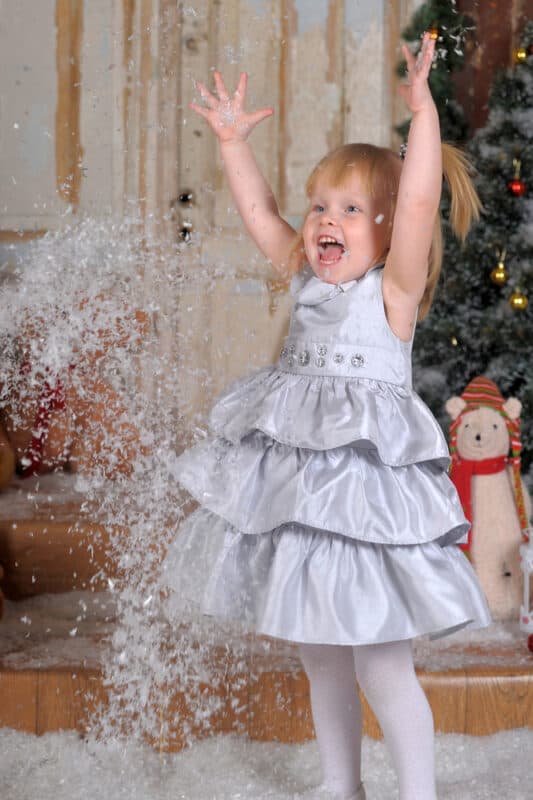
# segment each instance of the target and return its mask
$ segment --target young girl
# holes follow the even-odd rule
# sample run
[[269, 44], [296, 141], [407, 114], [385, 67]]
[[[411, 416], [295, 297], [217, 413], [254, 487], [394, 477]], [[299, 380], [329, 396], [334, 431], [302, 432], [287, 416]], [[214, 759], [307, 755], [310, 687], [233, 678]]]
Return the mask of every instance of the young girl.
[[401, 90], [413, 116], [405, 161], [388, 149], [365, 144], [344, 145], [327, 155], [312, 172], [307, 185], [309, 206], [299, 234], [280, 217], [272, 192], [259, 170], [246, 138], [271, 109], [245, 113], [246, 75], [242, 75], [235, 95], [230, 98], [220, 75], [215, 73], [217, 96], [198, 84], [205, 106], [192, 105], [218, 136], [225, 170], [238, 209], [253, 240], [280, 273], [293, 276], [291, 289], [295, 299], [289, 333], [277, 364], [236, 383], [214, 407], [210, 420], [215, 440], [199, 444], [178, 458], [178, 479], [203, 506], [188, 518], [174, 546], [183, 553], [202, 540], [219, 543], [204, 597], [205, 612], [251, 621], [259, 633], [297, 642], [310, 683], [312, 710], [322, 767], [324, 794], [343, 800], [365, 799], [360, 770], [362, 723], [357, 684], [362, 688], [381, 725], [398, 776], [401, 800], [435, 800], [432, 713], [413, 669], [411, 638], [422, 634], [445, 635], [468, 625], [484, 626], [491, 620], [470, 564], [456, 545], [469, 529], [448, 473], [448, 445], [432, 415], [412, 389], [410, 356], [416, 321], [428, 313], [441, 262], [439, 206], [443, 168], [452, 190], [451, 222], [462, 237], [480, 208], [463, 159], [453, 148], [441, 147], [438, 118], [427, 82], [435, 45], [426, 33], [417, 62], [405, 47], [409, 81]]

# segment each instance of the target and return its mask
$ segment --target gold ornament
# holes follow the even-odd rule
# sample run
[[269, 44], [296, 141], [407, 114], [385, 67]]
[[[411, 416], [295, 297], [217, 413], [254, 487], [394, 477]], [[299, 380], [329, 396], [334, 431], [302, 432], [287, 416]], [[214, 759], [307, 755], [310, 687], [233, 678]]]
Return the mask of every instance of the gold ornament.
[[439, 39], [439, 31], [438, 27], [434, 24], [429, 30], [430, 39], [435, 40]]
[[490, 276], [493, 283], [500, 286], [504, 285], [507, 282], [509, 275], [504, 263], [506, 255], [506, 249], [504, 248], [500, 254], [499, 260], [497, 266], [491, 271]]
[[528, 305], [528, 298], [518, 289], [511, 294], [509, 298], [509, 303], [511, 307], [515, 310], [525, 310]]
[[496, 267], [491, 271], [490, 276], [492, 282], [499, 286], [503, 285], [507, 282], [509, 275], [504, 263], [501, 260]]
[[515, 63], [521, 63], [526, 60], [528, 55], [527, 51], [525, 47], [519, 47], [513, 51], [513, 55]]

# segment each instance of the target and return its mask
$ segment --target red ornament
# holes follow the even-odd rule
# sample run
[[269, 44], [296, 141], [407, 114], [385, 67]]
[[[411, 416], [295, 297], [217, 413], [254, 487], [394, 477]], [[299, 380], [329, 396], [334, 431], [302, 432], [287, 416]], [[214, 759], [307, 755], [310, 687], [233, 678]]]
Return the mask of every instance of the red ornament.
[[525, 182], [518, 178], [514, 178], [509, 181], [507, 185], [512, 194], [516, 196], [522, 196], [526, 194], [527, 187]]
[[527, 643], [529, 651], [533, 653], [533, 634], [530, 634], [528, 637]]

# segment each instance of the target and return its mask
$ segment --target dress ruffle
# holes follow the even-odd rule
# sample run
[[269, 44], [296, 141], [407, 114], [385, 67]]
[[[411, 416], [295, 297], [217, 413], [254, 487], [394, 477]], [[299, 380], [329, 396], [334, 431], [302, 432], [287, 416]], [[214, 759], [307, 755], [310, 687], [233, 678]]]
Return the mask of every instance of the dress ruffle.
[[450, 462], [448, 447], [439, 425], [419, 396], [409, 388], [371, 379], [330, 376], [313, 376], [293, 374], [274, 367], [267, 367], [236, 383], [227, 390], [212, 409], [209, 422], [214, 433], [235, 444], [254, 431], [260, 431], [278, 442], [289, 446], [322, 451], [356, 443], [366, 444], [376, 449], [383, 464], [396, 467], [427, 461], [437, 461], [440, 468], [446, 469]]
[[185, 521], [164, 562], [163, 584], [175, 590], [170, 595], [172, 606], [166, 610], [171, 619], [195, 608], [206, 613], [237, 620], [263, 634], [298, 642], [346, 645], [366, 644], [412, 638], [424, 634], [441, 637], [465, 626], [481, 627], [490, 623], [490, 615], [469, 562], [457, 547], [441, 547], [436, 541], [416, 546], [387, 546], [359, 541], [291, 524], [258, 536], [247, 536], [207, 509], [199, 509]]
[[485, 626], [491, 619], [471, 566], [455, 543], [464, 539], [469, 527], [447, 470], [450, 460], [445, 438], [433, 415], [411, 387], [411, 342], [404, 342], [392, 333], [385, 315], [382, 291], [383, 270], [376, 265], [360, 279], [334, 287], [305, 272], [293, 281], [295, 300], [288, 336], [278, 366], [267, 367], [235, 383], [220, 398], [209, 415], [213, 437], [186, 451], [177, 459], [174, 476], [202, 506], [184, 522], [164, 561], [162, 583], [169, 588], [168, 602], [176, 613], [192, 604], [209, 614], [236, 619], [264, 634], [299, 642], [358, 645], [412, 638], [422, 634], [443, 635], [467, 625]]
[[181, 454], [176, 463], [175, 476], [199, 503], [218, 515], [244, 534], [259, 534], [269, 532], [287, 523], [296, 523], [355, 539], [384, 544], [417, 544], [435, 540], [444, 545], [464, 538], [470, 526], [463, 514], [455, 489], [446, 472], [430, 461], [393, 468], [383, 465], [376, 450], [357, 444], [320, 451], [287, 446], [257, 432], [246, 436], [237, 446], [222, 438], [203, 442]]

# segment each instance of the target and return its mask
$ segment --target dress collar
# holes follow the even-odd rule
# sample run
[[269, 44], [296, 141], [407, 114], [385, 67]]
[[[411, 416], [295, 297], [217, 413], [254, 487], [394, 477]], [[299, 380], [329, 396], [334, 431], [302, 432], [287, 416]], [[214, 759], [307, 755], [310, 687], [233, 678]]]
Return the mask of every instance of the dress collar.
[[370, 268], [361, 278], [352, 280], [338, 284], [331, 284], [321, 280], [312, 271], [308, 264], [298, 273], [293, 277], [291, 285], [291, 292], [295, 298], [295, 302], [301, 305], [311, 306], [320, 304], [350, 290], [359, 283], [371, 272], [379, 268], [383, 267], [383, 264], [377, 264]]

